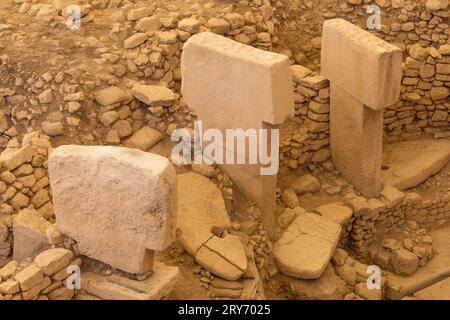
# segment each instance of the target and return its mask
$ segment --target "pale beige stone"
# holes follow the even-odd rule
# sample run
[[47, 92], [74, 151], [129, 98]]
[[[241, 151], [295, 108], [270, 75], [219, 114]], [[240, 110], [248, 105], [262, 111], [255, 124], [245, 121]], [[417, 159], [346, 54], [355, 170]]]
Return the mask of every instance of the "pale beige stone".
[[49, 246], [45, 231], [51, 224], [36, 211], [37, 210], [27, 208], [23, 210], [14, 218], [13, 223], [14, 244], [13, 259], [19, 262], [40, 252]]
[[174, 240], [177, 211], [177, 199], [175, 170], [168, 160], [159, 156], [133, 149], [109, 147], [89, 147], [71, 145], [60, 147], [54, 150], [49, 159], [49, 172], [54, 204], [57, 229], [77, 241], [80, 253], [111, 265], [126, 272], [140, 274], [150, 271], [152, 267], [153, 255], [150, 250], [164, 250]]
[[43, 252], [36, 256], [34, 260], [35, 264], [42, 269], [45, 275], [50, 276], [67, 266], [72, 258], [73, 254], [71, 251], [63, 248], [57, 248], [53, 249], [50, 249]]
[[375, 110], [380, 110], [396, 103], [399, 98], [402, 73], [401, 69], [402, 57], [401, 49], [388, 43], [372, 34], [343, 19], [333, 19], [325, 22], [323, 26], [321, 57], [321, 72], [333, 84], [342, 89], [368, 107]]
[[[184, 99], [190, 107], [194, 109], [202, 123], [204, 129], [213, 128], [218, 129], [225, 133], [225, 129], [250, 129], [275, 128], [293, 114], [293, 82], [289, 59], [287, 56], [260, 50], [209, 32], [204, 32], [191, 37], [185, 44], [181, 61], [182, 81], [182, 92]], [[261, 165], [228, 165], [222, 166], [241, 191], [263, 209], [263, 219], [266, 227], [274, 223], [276, 176], [262, 176], [260, 171]]]
[[177, 282], [182, 277], [178, 267], [169, 266], [157, 263], [155, 267], [152, 275], [143, 281], [137, 281], [114, 274], [107, 277], [90, 272], [84, 273], [81, 279], [81, 286], [87, 293], [106, 300], [159, 300], [167, 297], [174, 288]]
[[333, 83], [331, 83], [331, 97], [330, 130], [331, 150], [333, 163], [343, 176], [366, 197], [370, 198], [374, 198], [378, 197], [381, 187], [382, 140], [383, 124], [383, 110], [373, 110], [365, 106]]
[[26, 291], [30, 289], [36, 285], [42, 282], [44, 278], [44, 274], [41, 268], [37, 267], [37, 266], [33, 264], [18, 272], [14, 277], [15, 280], [19, 282], [22, 291]]
[[317, 279], [323, 274], [328, 265], [330, 260], [336, 249], [342, 229], [340, 225], [326, 218], [313, 213], [301, 213], [285, 231], [274, 247], [273, 255], [280, 271], [289, 276], [302, 279]]

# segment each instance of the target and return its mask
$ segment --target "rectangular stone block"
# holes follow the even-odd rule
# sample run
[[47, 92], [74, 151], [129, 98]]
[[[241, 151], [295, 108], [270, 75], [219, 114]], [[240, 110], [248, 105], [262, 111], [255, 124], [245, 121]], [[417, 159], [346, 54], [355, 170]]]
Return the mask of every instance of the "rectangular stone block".
[[151, 250], [163, 250], [172, 243], [175, 236], [177, 205], [177, 191], [175, 170], [168, 159], [152, 154], [133, 149], [109, 147], [92, 147], [69, 145], [55, 149], [49, 159], [49, 174], [53, 197], [57, 229], [77, 241], [81, 254], [108, 264], [129, 273], [142, 274], [151, 271], [153, 263], [153, 255]]
[[262, 121], [273, 125], [283, 123], [287, 117], [293, 115], [293, 82], [289, 58], [283, 55], [265, 51], [251, 47], [212, 33], [204, 32], [191, 37], [185, 44], [181, 60], [182, 80], [182, 93], [185, 100], [203, 122], [206, 128], [229, 129], [235, 128], [250, 129], [257, 129], [262, 128]]
[[377, 198], [380, 192], [381, 184], [382, 144], [383, 116], [383, 110], [373, 110], [365, 106], [342, 89], [332, 83], [331, 90], [330, 131], [330, 136], [332, 159], [335, 166], [345, 178], [367, 198]]
[[[249, 129], [275, 129], [288, 118], [294, 114], [293, 81], [289, 58], [286, 56], [254, 48], [212, 33], [204, 32], [191, 37], [185, 44], [181, 61], [182, 81], [182, 93], [185, 101], [196, 113], [204, 129], [219, 129], [225, 138], [227, 129], [241, 129], [245, 131]], [[228, 162], [223, 167], [243, 194], [258, 205], [263, 210], [263, 219], [266, 226], [272, 226], [275, 206], [276, 174], [269, 176], [262, 176], [261, 171], [262, 164], [238, 164], [236, 160], [233, 164]], [[228, 151], [237, 156], [237, 151], [226, 150], [226, 146], [215, 140], [218, 147], [223, 148], [224, 155]], [[270, 150], [270, 146], [259, 146], [259, 148], [266, 147]]]
[[402, 73], [401, 69], [402, 57], [401, 49], [388, 43], [372, 34], [342, 19], [333, 19], [325, 22], [323, 26], [321, 57], [321, 72], [330, 82], [344, 90], [369, 108], [376, 110], [383, 109], [396, 103], [399, 99]]

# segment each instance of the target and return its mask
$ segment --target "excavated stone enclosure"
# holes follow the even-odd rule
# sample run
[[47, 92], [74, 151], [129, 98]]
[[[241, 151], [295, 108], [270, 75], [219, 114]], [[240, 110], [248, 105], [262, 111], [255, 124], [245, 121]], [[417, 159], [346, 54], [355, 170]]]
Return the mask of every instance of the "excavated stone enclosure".
[[[450, 278], [436, 284], [429, 279], [448, 272], [450, 264], [450, 39], [449, 0], [263, 0], [235, 1], [206, 0], [2, 0], [0, 10], [0, 300], [169, 299], [450, 299]], [[200, 120], [203, 130], [213, 129], [224, 137], [228, 129], [267, 131], [279, 144], [259, 139], [259, 147], [279, 155], [277, 175], [262, 175], [263, 163], [175, 163], [172, 156], [181, 136], [194, 136]], [[251, 141], [241, 150], [216, 142], [216, 152], [247, 160]], [[194, 148], [205, 147], [205, 141], [195, 141]]]

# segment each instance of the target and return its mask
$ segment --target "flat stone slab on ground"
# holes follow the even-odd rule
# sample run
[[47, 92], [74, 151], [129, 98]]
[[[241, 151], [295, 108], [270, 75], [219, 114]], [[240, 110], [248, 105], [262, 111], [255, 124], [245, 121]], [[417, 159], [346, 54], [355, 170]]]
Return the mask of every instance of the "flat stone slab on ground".
[[382, 171], [382, 184], [385, 186], [393, 186], [400, 190], [405, 190], [416, 186], [423, 182], [431, 176], [438, 173], [447, 164], [450, 159], [450, 141], [444, 140], [422, 139], [421, 140], [407, 141], [385, 145], [383, 151], [383, 162], [389, 165], [389, 169]]
[[280, 271], [285, 274], [292, 277], [302, 279], [317, 279], [322, 275], [335, 251], [340, 238], [342, 227], [338, 224], [317, 214], [307, 212], [299, 215], [285, 231], [274, 247], [273, 255]]
[[182, 245], [190, 255], [195, 256], [196, 251], [213, 236], [212, 230], [214, 227], [223, 228], [229, 228], [231, 223], [225, 205], [221, 191], [211, 180], [197, 173], [186, 173], [177, 176], [178, 184], [178, 224], [177, 228], [178, 239]]
[[159, 263], [155, 263], [152, 275], [143, 281], [138, 281], [114, 274], [109, 276], [100, 275], [92, 272], [81, 273], [81, 287], [89, 294], [107, 300], [160, 300], [168, 297], [174, 288], [181, 275], [178, 267], [169, 266]]
[[108, 264], [121, 270], [135, 274], [142, 274], [152, 270], [153, 254], [150, 250], [163, 250], [172, 243], [175, 237], [177, 208], [176, 177], [175, 170], [168, 159], [152, 154], [133, 149], [124, 148], [68, 145], [56, 148], [49, 158], [49, 172], [51, 187], [53, 192], [54, 208], [58, 230], [76, 240], [81, 254]]

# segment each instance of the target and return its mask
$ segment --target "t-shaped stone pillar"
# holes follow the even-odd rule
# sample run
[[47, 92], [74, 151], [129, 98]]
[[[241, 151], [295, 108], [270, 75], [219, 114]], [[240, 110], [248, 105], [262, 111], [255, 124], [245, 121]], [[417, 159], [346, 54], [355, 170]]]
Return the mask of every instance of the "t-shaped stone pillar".
[[167, 159], [156, 155], [133, 149], [110, 147], [84, 146], [67, 145], [59, 147], [52, 152], [48, 162], [57, 228], [62, 232], [77, 241], [80, 253], [89, 257], [103, 262], [128, 273], [143, 274], [153, 270], [153, 250], [163, 251], [175, 238], [177, 207], [177, 190], [175, 169]]
[[[221, 36], [212, 33], [204, 32], [191, 37], [185, 44], [181, 61], [182, 79], [182, 93], [186, 102], [196, 113], [204, 129], [219, 129], [225, 138], [227, 129], [256, 129], [274, 129], [294, 113], [294, 106], [292, 76], [288, 57], [247, 46]], [[268, 228], [273, 226], [274, 220], [276, 185], [276, 174], [268, 176], [261, 175], [261, 164], [227, 164], [222, 166], [237, 186], [249, 199], [253, 201], [262, 209], [264, 224]], [[231, 150], [222, 145], [225, 153]], [[270, 151], [270, 146], [266, 146]]]
[[402, 54], [399, 48], [386, 42], [370, 33], [342, 19], [333, 19], [325, 22], [323, 26], [321, 60], [323, 75], [331, 81], [330, 134], [332, 158], [334, 164], [344, 177], [349, 180], [365, 197], [377, 197], [381, 189], [381, 175], [383, 120], [384, 109], [396, 103], [399, 99], [402, 74], [401, 68]]

